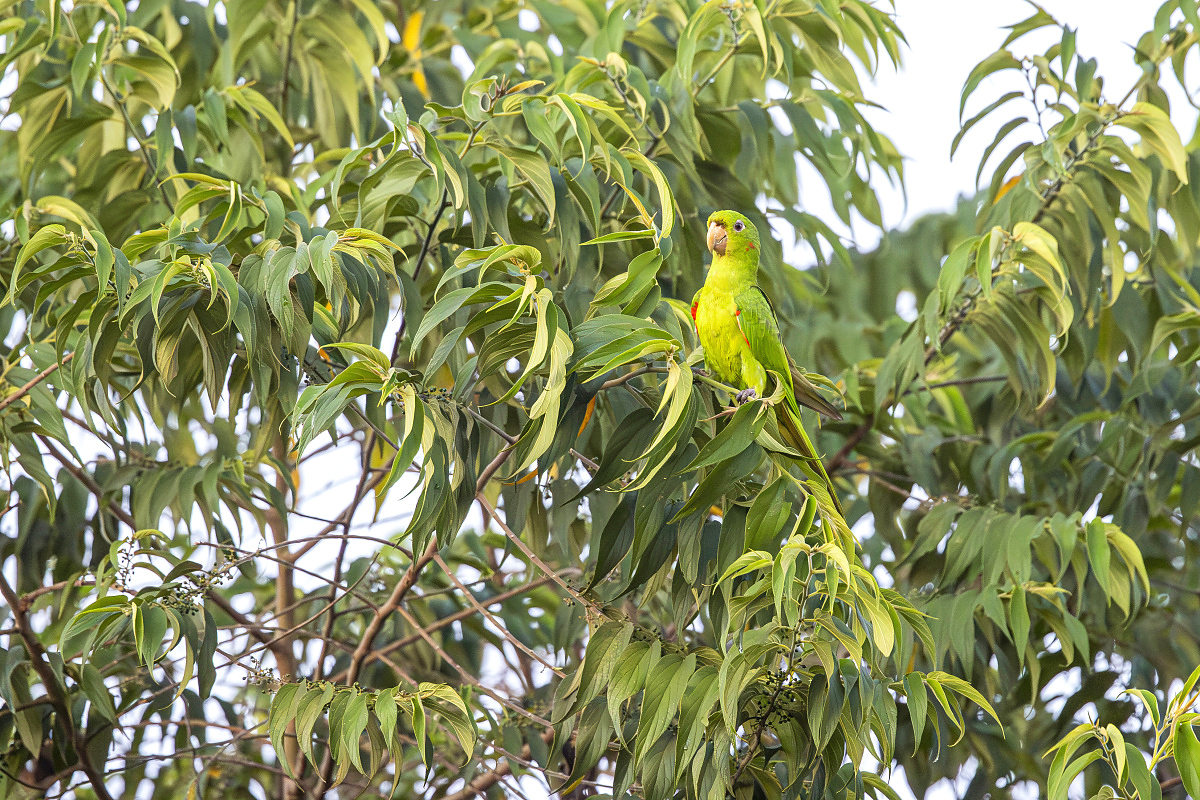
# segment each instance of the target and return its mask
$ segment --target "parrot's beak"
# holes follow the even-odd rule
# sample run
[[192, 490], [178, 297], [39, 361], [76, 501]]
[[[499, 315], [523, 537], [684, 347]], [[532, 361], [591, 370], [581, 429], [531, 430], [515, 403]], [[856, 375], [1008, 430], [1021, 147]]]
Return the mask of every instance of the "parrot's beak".
[[707, 239], [707, 243], [708, 249], [718, 255], [723, 256], [726, 250], [727, 234], [724, 227], [715, 222], [709, 224]]

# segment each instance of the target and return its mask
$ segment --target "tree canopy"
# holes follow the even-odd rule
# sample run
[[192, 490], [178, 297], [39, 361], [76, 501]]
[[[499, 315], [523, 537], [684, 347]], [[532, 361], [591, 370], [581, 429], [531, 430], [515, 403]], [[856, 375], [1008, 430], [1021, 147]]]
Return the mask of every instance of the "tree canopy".
[[[859, 250], [846, 244], [851, 223], [882, 227], [878, 190], [904, 186], [903, 157], [874, 120], [871, 74], [898, 67], [906, 44], [891, 5], [860, 0], [594, 0], [427, 3], [404, 0], [0, 1], [0, 357], [0, 534], [0, 796], [98, 798], [502, 797], [777, 798], [921, 797], [948, 778], [962, 797], [1161, 798], [1200, 796], [1200, 393], [1200, 135], [1181, 131], [1170, 104], [1197, 91], [1186, 66], [1200, 35], [1196, 0], [1167, 0], [1131, 52], [1141, 75], [1128, 87], [1105, 83], [1105, 65], [1076, 50], [1076, 31], [1037, 6], [964, 78], [959, 136], [987, 139], [976, 195]], [[706, 374], [688, 307], [706, 271], [705, 219], [724, 207], [747, 213], [763, 234], [761, 277], [790, 353], [843, 412], [840, 422], [805, 418], [838, 496], [779, 442], [773, 396], [732, 406], [733, 390]]]

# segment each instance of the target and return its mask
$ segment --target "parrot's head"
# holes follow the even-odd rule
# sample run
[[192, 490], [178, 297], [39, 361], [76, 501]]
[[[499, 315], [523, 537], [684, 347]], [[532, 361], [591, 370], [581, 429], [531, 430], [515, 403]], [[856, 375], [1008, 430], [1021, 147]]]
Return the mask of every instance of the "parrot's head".
[[759, 247], [759, 238], [756, 228], [746, 216], [734, 211], [727, 210], [714, 212], [708, 220], [707, 246], [716, 256], [756, 254]]

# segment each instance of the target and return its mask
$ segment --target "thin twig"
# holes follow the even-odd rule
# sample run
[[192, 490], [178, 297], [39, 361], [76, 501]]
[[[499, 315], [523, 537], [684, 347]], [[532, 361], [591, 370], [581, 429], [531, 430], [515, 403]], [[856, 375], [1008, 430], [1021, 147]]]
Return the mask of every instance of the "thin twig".
[[39, 433], [37, 437], [64, 469], [86, 487], [97, 498], [98, 502], [106, 502], [112, 514], [131, 529], [136, 531], [138, 527], [132, 516], [114, 501], [106, 498], [104, 490], [91, 475], [76, 465], [54, 445], [53, 440]]
[[653, 367], [649, 365], [635, 369], [630, 372], [605, 382], [599, 387], [599, 391], [601, 391], [619, 386], [634, 378], [653, 371]]
[[387, 618], [394, 611], [398, 610], [405, 596], [415, 585], [423, 569], [437, 554], [437, 539], [435, 534], [420, 557], [413, 561], [403, 577], [397, 583], [387, 601], [378, 610], [364, 632], [361, 641], [351, 657], [351, 663], [347, 670], [347, 683], [353, 683], [357, 678], [365, 659], [367, 653], [372, 647], [375, 639]]
[[[364, 632], [358, 645], [352, 654], [350, 664], [346, 671], [346, 683], [353, 684], [356, 680], [376, 637], [389, 616], [397, 610], [403, 612], [401, 605], [405, 596], [415, 585], [424, 567], [433, 559], [437, 552], [437, 538], [435, 534], [420, 557], [412, 562], [409, 568], [394, 588], [386, 603], [379, 608]], [[331, 753], [327, 753], [322, 767], [322, 784], [328, 786], [330, 782], [334, 765]]]
[[[482, 604], [486, 606], [492, 606], [537, 589], [552, 581], [550, 577], [544, 576], [485, 600]], [[420, 633], [413, 633], [369, 653], [366, 661], [383, 658], [393, 652], [404, 648], [423, 638]], [[430, 634], [475, 615], [477, 611], [473, 608], [466, 608], [447, 616], [442, 617], [428, 625], [424, 626], [423, 630]], [[346, 671], [330, 677], [334, 683], [345, 683]], [[565, 572], [579, 572], [575, 568]]]
[[0, 400], [0, 412], [5, 409], [14, 402], [25, 396], [30, 391], [42, 382], [62, 366], [68, 364], [73, 358], [75, 354], [73, 352], [65, 355], [61, 362], [55, 362], [36, 375], [13, 393]]
[[482, 492], [478, 492], [476, 497], [478, 501], [505, 534], [521, 551], [528, 559], [565, 591], [576, 601], [592, 609], [599, 609], [598, 605], [582, 595], [559, 576], [559, 574], [532, 551], [499, 515], [497, 511]]
[[[442, 800], [468, 800], [472, 798], [484, 796], [489, 789], [505, 777], [511, 774], [511, 766], [505, 761], [498, 764], [496, 768], [488, 772], [476, 776], [459, 791], [445, 796]], [[553, 729], [543, 732], [542, 737], [546, 744], [552, 744], [554, 734]], [[521, 748], [521, 758], [528, 759], [531, 755], [531, 750], [528, 743]]]
[[550, 663], [542, 656], [527, 646], [509, 631], [501, 621], [477, 600], [467, 587], [463, 585], [453, 571], [439, 555], [435, 553], [434, 558], [445, 574], [458, 589], [470, 605], [474, 609], [492, 623], [509, 643], [553, 672], [559, 677], [565, 677], [565, 673]]
[[547, 728], [551, 728], [551, 723], [547, 720], [532, 713], [504, 697], [480, 682], [475, 676], [460, 665], [432, 638], [412, 615], [402, 606], [398, 606], [396, 610], [411, 625], [416, 628], [418, 632], [439, 657], [455, 670], [465, 682], [510, 710], [534, 723]]

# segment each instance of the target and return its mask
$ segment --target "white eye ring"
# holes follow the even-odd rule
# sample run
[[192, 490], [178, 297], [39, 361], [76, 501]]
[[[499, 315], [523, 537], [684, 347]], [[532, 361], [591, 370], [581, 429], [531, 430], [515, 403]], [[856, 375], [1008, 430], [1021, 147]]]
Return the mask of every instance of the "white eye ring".
[[734, 223], [734, 230], [737, 232], [741, 232], [744, 228], [744, 224], [740, 220]]

